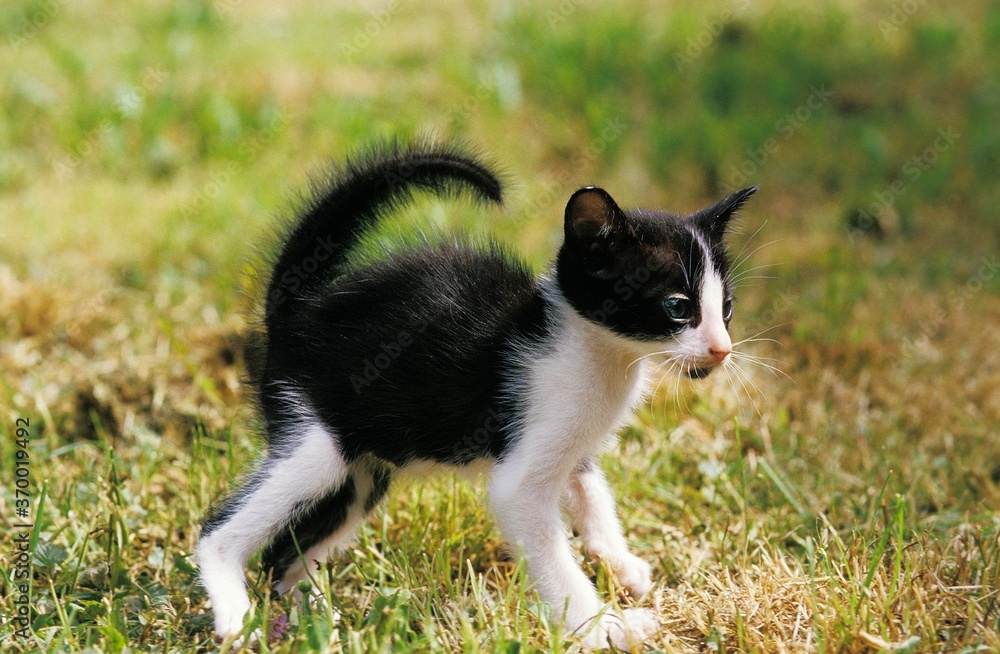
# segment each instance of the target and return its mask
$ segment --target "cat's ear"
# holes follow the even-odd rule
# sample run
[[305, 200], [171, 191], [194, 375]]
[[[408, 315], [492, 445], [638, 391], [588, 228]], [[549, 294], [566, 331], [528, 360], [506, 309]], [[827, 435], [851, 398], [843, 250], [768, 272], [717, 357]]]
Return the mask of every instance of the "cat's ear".
[[575, 192], [569, 199], [565, 213], [565, 236], [568, 243], [576, 244], [590, 252], [606, 250], [611, 241], [611, 237], [626, 227], [625, 214], [610, 195], [603, 189], [596, 187], [585, 187]]
[[753, 186], [738, 191], [709, 207], [699, 211], [692, 216], [692, 220], [704, 231], [709, 234], [712, 240], [721, 240], [732, 217], [743, 204], [757, 191], [759, 187]]

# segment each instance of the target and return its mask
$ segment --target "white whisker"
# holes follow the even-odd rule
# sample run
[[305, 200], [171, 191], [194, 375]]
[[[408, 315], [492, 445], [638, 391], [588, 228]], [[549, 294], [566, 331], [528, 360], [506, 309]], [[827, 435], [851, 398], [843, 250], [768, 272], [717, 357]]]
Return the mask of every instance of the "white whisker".
[[739, 393], [733, 381], [733, 376], [729, 367], [734, 364], [727, 362], [722, 367], [723, 371], [725, 372], [727, 381], [731, 388], [735, 397], [736, 397], [741, 415], [747, 416], [746, 410], [745, 410]]
[[744, 244], [740, 251], [732, 258], [735, 260], [739, 260], [741, 256], [746, 250], [767, 223], [766, 219], [757, 229], [747, 240]]
[[730, 280], [734, 283], [739, 280], [743, 279], [751, 273], [756, 271], [776, 267], [783, 264], [775, 262], [777, 263], [773, 263], [763, 264], [741, 271], [737, 274], [730, 275]]
[[764, 275], [755, 275], [747, 277], [743, 276], [736, 279], [731, 280], [731, 284], [735, 287], [740, 286], [744, 282], [748, 280], [771, 279], [778, 279], [778, 276]]
[[745, 371], [738, 361], [734, 361], [737, 371], [744, 376], [746, 380], [757, 392], [757, 394], [764, 398], [765, 403], [770, 407], [770, 401], [769, 396], [764, 393], [763, 392], [746, 370]]
[[748, 343], [767, 342], [773, 343], [779, 345], [779, 346], [784, 345], [779, 341], [772, 338], [751, 338], [742, 340], [737, 343], [733, 344], [733, 348], [734, 347]]
[[744, 351], [733, 351], [732, 354], [739, 357], [746, 357], [761, 361], [772, 361], [776, 363], [784, 363], [783, 360], [772, 357], [767, 357], [748, 353]]
[[659, 372], [662, 368], [668, 364], [670, 364], [670, 368], [666, 371], [668, 372], [662, 374], [652, 394], [654, 396], [658, 393], [659, 389], [667, 375], [669, 375], [673, 368], [677, 364], [676, 360], [671, 359], [660, 364], [656, 368], [653, 372]]
[[677, 378], [675, 384], [675, 408], [679, 411], [686, 411], [687, 407], [686, 398], [683, 407], [681, 405], [681, 397], [680, 390], [682, 382], [682, 375], [684, 371], [684, 364], [678, 365], [677, 374]]
[[629, 364], [626, 368], [626, 374], [630, 368], [637, 363], [647, 358], [659, 355], [665, 355], [674, 356], [676, 352], [668, 350], [659, 351], [651, 353], [644, 355], [638, 357]]
[[732, 354], [736, 355], [739, 360], [762, 366], [771, 372], [775, 377], [782, 376], [786, 378], [793, 383], [796, 381], [789, 375], [776, 366], [766, 363], [762, 358], [753, 356], [743, 352], [739, 353], [733, 352]]
[[750, 342], [757, 342], [763, 340], [774, 340], [772, 339], [758, 339], [761, 335], [778, 328], [791, 324], [790, 322], [785, 322], [767, 328], [759, 332], [748, 338], [733, 343], [734, 348], [739, 345]]
[[736, 378], [747, 394], [748, 398], [758, 417], [763, 417], [752, 395], [744, 382], [745, 373], [734, 359], [732, 362], [732, 369], [736, 374]]
[[740, 260], [737, 256], [737, 261], [733, 265], [733, 270], [736, 271], [757, 252], [766, 247], [782, 242], [785, 239], [778, 239], [767, 243], [763, 244], [747, 254]]

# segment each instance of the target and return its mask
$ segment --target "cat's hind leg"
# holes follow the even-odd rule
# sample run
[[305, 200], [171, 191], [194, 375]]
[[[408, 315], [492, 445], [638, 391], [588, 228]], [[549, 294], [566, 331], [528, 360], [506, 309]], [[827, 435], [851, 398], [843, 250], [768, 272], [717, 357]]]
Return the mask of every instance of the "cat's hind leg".
[[636, 598], [645, 594], [652, 586], [650, 565], [629, 551], [620, 522], [616, 513], [614, 496], [596, 461], [591, 458], [581, 463], [574, 471], [564, 498], [564, 507], [574, 530], [582, 539], [584, 549], [590, 557], [606, 562], [621, 584]]
[[354, 538], [359, 526], [370, 512], [377, 506], [388, 490], [391, 478], [390, 468], [374, 462], [352, 463], [348, 478], [344, 485], [329, 493], [314, 504], [293, 523], [288, 524], [265, 549], [263, 556], [263, 568], [271, 573], [277, 592], [284, 593], [294, 589], [298, 582], [309, 578], [310, 570], [350, 543]]
[[244, 616], [251, 606], [246, 587], [245, 565], [249, 557], [301, 514], [307, 513], [314, 504], [347, 481], [348, 467], [337, 444], [336, 437], [318, 421], [303, 421], [296, 433], [271, 450], [261, 466], [238, 491], [224, 501], [204, 524], [197, 548], [197, 558], [202, 582], [211, 600], [215, 621], [216, 635], [223, 638], [236, 635], [242, 630]]

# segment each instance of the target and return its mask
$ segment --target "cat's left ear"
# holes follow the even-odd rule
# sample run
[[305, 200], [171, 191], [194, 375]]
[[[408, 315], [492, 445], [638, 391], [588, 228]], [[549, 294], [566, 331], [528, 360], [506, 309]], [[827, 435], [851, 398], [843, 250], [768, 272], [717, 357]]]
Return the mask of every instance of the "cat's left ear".
[[756, 185], [738, 191], [709, 207], [699, 211], [692, 216], [693, 221], [704, 231], [708, 233], [712, 240], [721, 240], [731, 219], [738, 209], [759, 189]]
[[565, 235], [567, 242], [576, 244], [588, 252], [603, 252], [607, 251], [614, 237], [624, 229], [627, 223], [624, 213], [609, 193], [598, 187], [585, 187], [575, 192], [568, 201], [565, 213]]

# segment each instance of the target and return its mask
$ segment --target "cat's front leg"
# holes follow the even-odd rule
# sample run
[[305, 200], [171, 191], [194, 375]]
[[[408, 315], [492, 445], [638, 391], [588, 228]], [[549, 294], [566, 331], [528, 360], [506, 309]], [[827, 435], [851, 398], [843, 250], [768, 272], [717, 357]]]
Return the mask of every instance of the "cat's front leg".
[[590, 557], [606, 562], [620, 582], [634, 598], [644, 595], [652, 586], [651, 569], [650, 565], [629, 551], [620, 522], [616, 513], [614, 497], [600, 468], [593, 459], [587, 459], [574, 470], [564, 500], [564, 505], [574, 530], [583, 540], [584, 549]]
[[542, 471], [523, 468], [508, 460], [496, 466], [490, 485], [490, 503], [499, 526], [506, 539], [526, 561], [529, 579], [542, 600], [550, 604], [555, 615], [565, 617], [568, 627], [574, 629], [597, 616], [602, 607], [594, 586], [577, 564], [561, 518], [558, 501], [559, 489], [547, 483]]
[[655, 631], [657, 622], [649, 611], [632, 609], [626, 611], [624, 616], [602, 611], [603, 606], [593, 585], [577, 564], [565, 529], [562, 523], [559, 502], [567, 475], [561, 474], [557, 466], [540, 464], [528, 465], [514, 455], [496, 466], [490, 486], [490, 501], [500, 528], [509, 542], [518, 549], [526, 560], [529, 579], [542, 600], [551, 606], [555, 616], [563, 619], [567, 630], [580, 634], [591, 647], [602, 648], [611, 644], [622, 649], [638, 643]]

